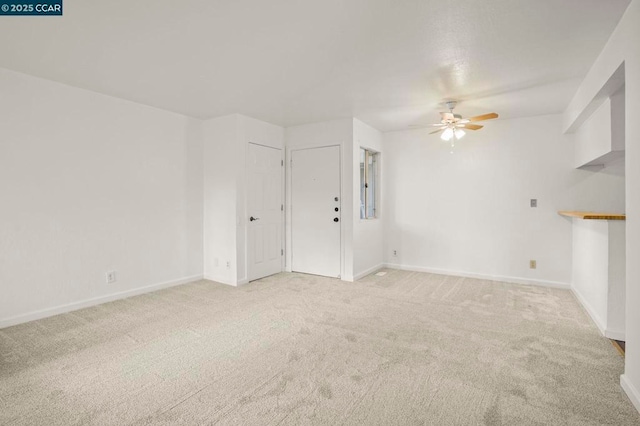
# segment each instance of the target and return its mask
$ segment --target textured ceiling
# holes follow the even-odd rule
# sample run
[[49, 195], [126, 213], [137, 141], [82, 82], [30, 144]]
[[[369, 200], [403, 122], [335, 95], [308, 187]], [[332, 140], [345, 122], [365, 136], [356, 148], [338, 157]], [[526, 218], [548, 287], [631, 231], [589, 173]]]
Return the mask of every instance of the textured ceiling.
[[283, 126], [354, 116], [383, 131], [402, 129], [411, 124], [433, 122], [445, 99], [460, 99], [459, 112], [466, 116], [495, 110], [504, 118], [562, 112], [628, 5], [629, 0], [460, 0], [455, 2], [395, 0], [252, 0], [214, 1], [198, 0], [66, 0], [63, 17], [0, 17], [0, 66], [22, 72], [204, 119], [236, 111]]

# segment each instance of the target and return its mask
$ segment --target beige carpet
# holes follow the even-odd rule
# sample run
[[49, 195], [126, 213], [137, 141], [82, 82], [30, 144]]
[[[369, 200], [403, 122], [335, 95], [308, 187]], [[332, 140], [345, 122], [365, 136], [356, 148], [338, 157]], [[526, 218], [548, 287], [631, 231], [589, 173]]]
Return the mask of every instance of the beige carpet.
[[42, 425], [107, 424], [224, 424], [489, 425], [640, 425], [640, 418], [618, 385], [624, 362], [607, 339], [602, 338], [568, 291], [452, 277], [390, 270], [385, 277], [370, 276], [356, 283], [299, 274], [281, 274], [238, 288], [202, 281], [0, 330], [0, 424]]

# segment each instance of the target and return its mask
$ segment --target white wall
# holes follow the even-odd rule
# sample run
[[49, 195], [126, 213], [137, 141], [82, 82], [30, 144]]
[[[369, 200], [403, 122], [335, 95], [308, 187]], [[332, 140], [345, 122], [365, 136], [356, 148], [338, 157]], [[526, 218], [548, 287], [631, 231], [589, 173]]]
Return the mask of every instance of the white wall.
[[573, 222], [573, 271], [572, 290], [594, 321], [602, 333], [607, 337], [625, 341], [624, 323], [625, 307], [625, 221], [587, 220], [575, 218]]
[[625, 148], [626, 170], [626, 212], [627, 216], [626, 231], [626, 276], [627, 280], [626, 303], [626, 344], [625, 373], [621, 379], [621, 384], [639, 411], [640, 409], [640, 308], [640, 262], [636, 259], [640, 259], [640, 121], [636, 118], [640, 113], [640, 50], [637, 45], [640, 38], [640, 0], [632, 0], [620, 22], [596, 61], [582, 83], [564, 114], [564, 127], [569, 130], [588, 110], [616, 70], [624, 63], [625, 81], [625, 110], [626, 116], [625, 127], [626, 143]]
[[609, 272], [609, 222], [602, 220], [591, 220], [573, 219], [573, 280], [572, 287], [580, 301], [587, 310], [600, 330], [604, 334], [607, 324], [608, 284]]
[[[381, 132], [355, 118], [353, 124], [353, 196], [353, 263], [354, 279], [359, 279], [384, 265], [384, 228], [383, 224], [385, 212], [381, 205], [378, 206], [376, 219], [360, 219], [360, 149], [364, 148], [379, 152], [379, 169], [384, 159]], [[385, 195], [380, 191], [378, 195], [380, 203]], [[386, 179], [383, 175], [379, 179]]]
[[625, 324], [626, 320], [626, 227], [625, 221], [609, 221], [609, 276], [607, 324], [608, 336], [614, 338], [617, 336], [619, 340], [626, 340]]
[[247, 157], [248, 143], [255, 143], [276, 148], [283, 149], [284, 141], [284, 130], [280, 127], [238, 114], [226, 116], [204, 121], [204, 274], [206, 278], [223, 283], [233, 285], [243, 284], [247, 282], [247, 210]]
[[238, 115], [230, 115], [205, 121], [203, 125], [203, 133], [204, 145], [203, 151], [204, 183], [203, 195], [204, 203], [203, 237], [204, 241], [204, 278], [219, 282], [233, 285], [237, 284], [237, 251], [236, 240], [237, 182], [236, 167], [239, 162], [238, 155]]
[[581, 167], [608, 154], [612, 151], [612, 142], [611, 133], [612, 129], [611, 122], [611, 102], [608, 97], [580, 127], [576, 134], [575, 167]]
[[625, 88], [624, 86], [610, 97], [611, 107], [611, 128], [612, 150], [617, 151], [624, 151], [626, 142], [625, 137], [625, 124], [626, 120], [625, 113], [626, 109], [625, 104], [626, 103], [625, 96]]
[[601, 103], [579, 127], [576, 132], [575, 142], [576, 146], [575, 153], [575, 166], [578, 167], [608, 164], [618, 161], [624, 157], [625, 141], [624, 127], [625, 123], [625, 95], [624, 86], [609, 97], [594, 103]]
[[[452, 155], [449, 146], [436, 135], [428, 135], [429, 129], [411, 130], [384, 134], [384, 193], [386, 260], [391, 266], [412, 269], [494, 278], [512, 282], [537, 283], [567, 286], [571, 283], [572, 259], [572, 221], [557, 214], [557, 210], [587, 210], [622, 211], [624, 206], [624, 179], [619, 172], [606, 169], [599, 173], [574, 169], [572, 138], [562, 135], [562, 118], [559, 114], [509, 120], [496, 120], [487, 123], [483, 130], [471, 132], [457, 144]], [[531, 198], [538, 199], [538, 208], [530, 208]], [[537, 261], [537, 269], [528, 269], [532, 259]]]
[[[144, 291], [144, 287], [175, 283], [202, 277], [202, 171], [200, 122], [180, 115], [13, 72], [0, 69], [0, 289], [0, 327]], [[117, 270], [117, 283], [105, 284], [106, 270]]]
[[342, 214], [341, 227], [341, 249], [342, 253], [341, 272], [341, 279], [348, 281], [353, 281], [354, 277], [353, 267], [354, 263], [353, 253], [354, 179], [353, 167], [354, 163], [354, 150], [353, 146], [354, 128], [354, 122], [352, 118], [329, 121], [290, 127], [285, 129], [285, 142], [287, 154], [286, 213], [286, 270], [291, 271], [291, 190], [291, 179], [290, 166], [291, 150], [297, 149], [337, 145], [341, 146], [341, 168], [342, 172], [341, 179]]

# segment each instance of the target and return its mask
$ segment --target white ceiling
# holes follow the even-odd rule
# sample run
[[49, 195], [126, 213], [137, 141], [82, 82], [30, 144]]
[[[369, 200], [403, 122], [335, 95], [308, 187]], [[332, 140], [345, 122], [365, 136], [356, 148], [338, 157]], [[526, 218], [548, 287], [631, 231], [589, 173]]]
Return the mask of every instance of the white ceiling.
[[618, 22], [630, 0], [352, 0], [66, 0], [63, 17], [0, 17], [0, 66], [30, 74], [200, 118], [207, 118], [237, 112], [284, 126], [354, 116], [383, 131], [407, 128], [409, 124], [435, 122], [443, 100], [450, 98], [462, 100], [457, 111], [466, 116], [495, 110], [504, 118], [562, 112]]

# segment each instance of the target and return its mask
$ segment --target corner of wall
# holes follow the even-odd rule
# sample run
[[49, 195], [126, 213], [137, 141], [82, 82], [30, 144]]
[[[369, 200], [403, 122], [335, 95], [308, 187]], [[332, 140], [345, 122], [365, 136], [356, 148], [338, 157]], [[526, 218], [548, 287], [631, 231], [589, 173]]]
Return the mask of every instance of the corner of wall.
[[627, 375], [624, 374], [620, 376], [620, 382], [621, 386], [632, 403], [636, 409], [640, 412], [640, 392], [633, 384]]

